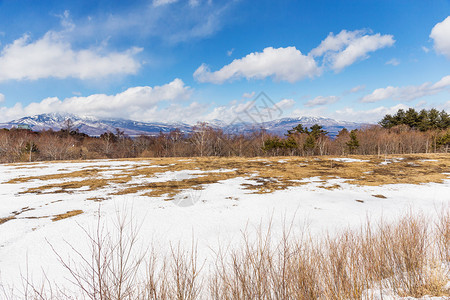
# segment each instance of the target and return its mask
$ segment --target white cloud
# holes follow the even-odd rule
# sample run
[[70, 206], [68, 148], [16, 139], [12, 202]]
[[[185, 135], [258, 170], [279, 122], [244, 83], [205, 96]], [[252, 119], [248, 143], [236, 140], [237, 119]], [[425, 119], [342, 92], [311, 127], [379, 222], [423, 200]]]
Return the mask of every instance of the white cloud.
[[389, 107], [380, 106], [376, 108], [365, 110], [356, 110], [348, 107], [334, 112], [329, 116], [338, 120], [342, 120], [358, 122], [367, 123], [376, 123], [380, 121], [386, 114], [392, 114], [396, 113], [400, 109], [407, 109], [410, 107], [403, 104], [399, 104]]
[[252, 93], [245, 93], [241, 96], [244, 98], [253, 98], [255, 95], [255, 91], [250, 92]]
[[153, 0], [153, 6], [157, 7], [160, 6], [169, 4], [174, 3], [179, 1], [177, 0]]
[[437, 82], [431, 86], [431, 89], [433, 89], [437, 90], [445, 88], [450, 86], [450, 75], [447, 75], [442, 78]]
[[368, 58], [368, 53], [383, 48], [391, 46], [395, 43], [392, 35], [368, 34], [365, 31], [361, 30], [352, 31], [342, 30], [339, 34], [335, 35], [331, 32], [326, 39], [322, 41], [320, 45], [315, 49], [311, 50], [310, 54], [317, 57], [323, 56], [325, 64], [329, 64], [332, 69], [338, 72], [357, 61]]
[[428, 53], [430, 51], [429, 48], [428, 48], [424, 46], [422, 46], [422, 50], [426, 53]]
[[345, 47], [352, 43], [360, 35], [364, 33], [364, 31], [360, 30], [351, 31], [343, 30], [336, 36], [332, 33], [328, 33], [330, 34], [323, 40], [319, 46], [311, 50], [310, 54], [314, 56], [322, 56], [331, 51], [341, 51]]
[[189, 4], [191, 7], [195, 7], [199, 5], [200, 4], [200, 0], [189, 0]]
[[359, 92], [365, 89], [367, 87], [364, 85], [360, 85], [356, 86], [349, 90], [345, 92], [344, 93], [344, 94], [348, 94], [355, 93]]
[[401, 63], [400, 62], [398, 59], [394, 58], [391, 59], [384, 64], [389, 65], [397, 66]]
[[382, 106], [365, 110], [361, 110], [355, 109], [351, 107], [346, 107], [336, 111], [327, 111], [326, 107], [322, 106], [304, 109], [299, 109], [294, 111], [292, 115], [293, 117], [310, 116], [317, 117], [319, 116], [331, 118], [336, 120], [345, 121], [357, 122], [364, 123], [370, 123], [374, 124], [378, 122], [387, 114], [392, 114], [396, 113], [400, 109], [406, 109], [410, 107], [403, 104], [397, 104], [397, 105], [389, 107]]
[[295, 103], [296, 102], [292, 99], [283, 99], [275, 104], [279, 109], [283, 110], [287, 110], [293, 107]]
[[365, 96], [361, 98], [361, 102], [368, 103], [376, 102], [379, 101], [390, 98], [397, 93], [398, 89], [398, 88], [390, 86], [387, 86], [389, 87], [375, 89], [372, 93]]
[[449, 111], [450, 109], [450, 100], [448, 101], [443, 105], [443, 109], [447, 111]]
[[416, 86], [397, 87], [389, 86], [385, 88], [381, 88], [375, 89], [372, 93], [365, 96], [360, 99], [361, 102], [368, 103], [375, 102], [391, 98], [397, 100], [410, 101], [424, 96], [437, 94], [437, 93], [441, 92], [450, 87], [450, 75], [444, 77], [437, 82], [433, 84], [429, 82], [424, 83], [420, 85]]
[[337, 102], [339, 99], [339, 97], [335, 96], [319, 96], [306, 102], [305, 105], [307, 107], [319, 106], [331, 104]]
[[294, 47], [278, 48], [267, 47], [261, 52], [254, 52], [240, 59], [236, 59], [232, 62], [217, 71], [211, 72], [208, 66], [203, 64], [194, 72], [194, 77], [197, 81], [202, 82], [221, 83], [242, 78], [251, 79], [263, 79], [271, 76], [275, 81], [283, 81], [294, 82], [309, 77], [313, 77], [321, 72], [314, 59], [310, 56], [304, 55]]
[[11, 80], [33, 80], [52, 77], [55, 78], [69, 78], [90, 79], [101, 78], [109, 75], [124, 74], [135, 74], [140, 67], [140, 63], [133, 57], [143, 49], [137, 48], [133, 48], [123, 52], [112, 52], [106, 53], [101, 49], [90, 49], [74, 50], [70, 44], [64, 40], [63, 35], [59, 33], [50, 31], [46, 33], [43, 37], [33, 42], [30, 41], [30, 37], [26, 35], [3, 48], [0, 54], [0, 81]]
[[[188, 112], [175, 115], [176, 110], [173, 105], [177, 106], [177, 101], [189, 99], [192, 92], [191, 88], [184, 85], [184, 82], [180, 79], [176, 79], [166, 85], [152, 87], [148, 86], [131, 87], [123, 92], [113, 95], [99, 94], [95, 94], [85, 97], [72, 97], [61, 100], [56, 97], [47, 98], [39, 102], [32, 103], [24, 107], [19, 103], [10, 108], [4, 107], [0, 108], [0, 121], [7, 121], [20, 117], [44, 113], [55, 112], [69, 112], [82, 115], [92, 115], [100, 117], [118, 117], [127, 118], [144, 121], [153, 120], [166, 121], [174, 117], [183, 118]], [[168, 102], [170, 109], [163, 105]], [[163, 108], [158, 108], [161, 104]]]
[[220, 30], [226, 24], [232, 20], [230, 16], [239, 1], [204, 1], [153, 0], [149, 1], [131, 1], [135, 4], [130, 4], [127, 8], [107, 14], [103, 13], [97, 15], [93, 15], [91, 19], [86, 19], [78, 20], [76, 29], [73, 34], [76, 40], [104, 40], [110, 37], [117, 38], [124, 38], [137, 37], [140, 41], [143, 38], [159, 38], [154, 42], [160, 42], [160, 39], [167, 43], [173, 44], [200, 39], [211, 36]]
[[0, 94], [0, 103], [4, 101], [5, 100], [5, 96], [1, 93]]
[[295, 102], [293, 99], [282, 99], [276, 103], [270, 102], [265, 103], [251, 100], [232, 101], [226, 105], [214, 107], [212, 111], [205, 115], [201, 120], [211, 121], [214, 120], [220, 120], [226, 124], [231, 124], [237, 122], [245, 122], [254, 123], [257, 127], [261, 122], [274, 120], [280, 118], [289, 110], [294, 106]]
[[450, 16], [443, 21], [435, 25], [432, 30], [430, 36], [434, 41], [434, 48], [436, 52], [444, 55], [448, 58], [450, 59]]
[[[324, 64], [337, 72], [359, 60], [369, 58], [368, 53], [372, 52], [385, 47], [392, 46], [395, 42], [392, 35], [370, 34], [363, 30], [350, 31], [342, 30], [339, 34], [335, 35], [332, 33], [307, 55], [302, 54], [296, 47], [282, 47], [278, 48], [268, 47], [261, 52], [253, 52], [242, 58], [233, 60], [230, 64], [224, 66], [219, 70], [212, 72], [207, 64], [202, 64], [194, 73], [194, 78], [200, 82], [207, 82], [219, 84], [229, 81], [244, 78], [249, 79], [264, 79], [271, 76], [275, 81], [287, 81], [292, 83], [310, 77], [319, 76], [322, 71], [314, 57], [323, 57]], [[388, 62], [397, 66], [398, 60]], [[232, 49], [226, 53], [229, 57], [232, 53]]]
[[300, 117], [304, 116], [317, 117], [324, 117], [327, 115], [325, 106], [317, 106], [319, 107], [315, 107], [303, 109], [295, 109], [291, 114], [292, 117]]
[[231, 56], [233, 53], [235, 49], [233, 48], [227, 51], [227, 56]]

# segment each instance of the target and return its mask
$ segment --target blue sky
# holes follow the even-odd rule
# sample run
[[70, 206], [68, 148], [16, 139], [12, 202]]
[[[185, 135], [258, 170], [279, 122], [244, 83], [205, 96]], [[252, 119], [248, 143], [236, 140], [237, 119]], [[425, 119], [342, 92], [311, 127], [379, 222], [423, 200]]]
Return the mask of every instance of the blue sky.
[[376, 122], [384, 115], [405, 107], [450, 109], [450, 4], [448, 0], [360, 1], [297, 1], [195, 0], [63, 1], [4, 0], [0, 5], [0, 122], [30, 115], [51, 112], [65, 112], [103, 117], [119, 117], [145, 121], [184, 122], [192, 123], [216, 119], [230, 121], [261, 91], [265, 92], [285, 117], [321, 116], [350, 121]]

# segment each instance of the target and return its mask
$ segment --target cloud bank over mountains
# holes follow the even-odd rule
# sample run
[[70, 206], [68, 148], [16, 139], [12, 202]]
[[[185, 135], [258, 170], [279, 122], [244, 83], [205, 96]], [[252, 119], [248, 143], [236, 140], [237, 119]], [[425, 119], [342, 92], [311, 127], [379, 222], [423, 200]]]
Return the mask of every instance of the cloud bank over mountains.
[[[95, 94], [84, 97], [81, 96], [68, 98], [61, 100], [56, 97], [46, 98], [39, 102], [33, 102], [24, 107], [20, 103], [11, 108], [0, 107], [1, 121], [6, 121], [20, 117], [45, 113], [50, 112], [68, 112], [83, 115], [94, 115], [100, 117], [109, 117], [128, 118], [138, 120], [154, 120], [156, 115], [160, 114], [161, 119], [168, 119], [171, 115], [178, 118], [182, 112], [175, 109], [171, 111], [171, 106], [189, 99], [192, 93], [192, 89], [184, 84], [181, 79], [175, 79], [171, 82], [161, 86], [144, 86], [132, 87], [120, 93], [113, 95], [99, 94]], [[194, 111], [196, 104], [191, 104]]]

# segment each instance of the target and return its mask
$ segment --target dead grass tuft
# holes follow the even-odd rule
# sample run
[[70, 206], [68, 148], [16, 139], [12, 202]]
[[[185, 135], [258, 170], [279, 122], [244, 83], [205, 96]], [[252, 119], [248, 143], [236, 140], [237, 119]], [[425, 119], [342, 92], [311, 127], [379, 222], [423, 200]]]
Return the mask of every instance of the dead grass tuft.
[[57, 221], [72, 217], [83, 213], [83, 211], [81, 210], [73, 210], [62, 214], [55, 215], [51, 220], [53, 221]]
[[108, 199], [109, 198], [103, 197], [90, 197], [85, 200], [97, 202], [102, 202]]
[[[18, 211], [14, 211], [13, 210], [12, 215], [9, 216], [4, 218], [0, 218], [0, 226], [8, 221], [15, 219], [17, 219], [17, 215], [18, 216], [23, 213], [29, 211], [33, 210], [36, 208], [31, 208], [27, 206], [27, 207], [20, 208], [22, 209]], [[30, 218], [32, 217], [27, 217]]]
[[1, 225], [7, 222], [8, 221], [13, 220], [11, 219], [16, 219], [16, 216], [14, 215], [10, 216], [4, 218], [0, 218], [0, 225]]
[[387, 197], [381, 194], [375, 194], [371, 196], [382, 199], [387, 199]]

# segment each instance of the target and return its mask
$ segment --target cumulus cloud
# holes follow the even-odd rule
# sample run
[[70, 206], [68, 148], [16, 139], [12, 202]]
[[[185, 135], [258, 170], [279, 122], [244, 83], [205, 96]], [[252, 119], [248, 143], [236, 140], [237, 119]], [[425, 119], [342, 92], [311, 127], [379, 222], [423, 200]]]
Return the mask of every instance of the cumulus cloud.
[[334, 103], [338, 101], [339, 99], [339, 97], [335, 96], [319, 96], [306, 102], [305, 105], [306, 107], [310, 107], [326, 105]]
[[450, 87], [450, 75], [441, 78], [438, 82], [434, 83], [427, 82], [420, 85], [415, 86], [397, 87], [389, 86], [385, 88], [380, 88], [376, 89], [371, 93], [361, 98], [360, 101], [366, 103], [378, 102], [379, 101], [391, 98], [396, 100], [411, 101], [418, 98], [429, 95], [433, 95], [443, 91]]
[[211, 72], [208, 66], [203, 64], [194, 72], [194, 77], [197, 81], [202, 82], [221, 83], [242, 78], [251, 79], [262, 79], [270, 77], [277, 81], [283, 81], [294, 82], [309, 77], [313, 77], [319, 74], [320, 70], [315, 61], [311, 56], [304, 55], [294, 47], [279, 48], [267, 47], [261, 52], [257, 52], [251, 53], [241, 59], [237, 59], [217, 71]]
[[342, 30], [339, 34], [335, 35], [331, 32], [326, 39], [322, 41], [320, 45], [315, 49], [311, 50], [310, 54], [315, 57], [324, 57], [324, 62], [337, 72], [354, 63], [359, 60], [369, 58], [368, 53], [373, 52], [379, 49], [392, 46], [395, 42], [395, 41], [392, 35], [370, 34], [363, 30], [350, 31]]
[[[56, 112], [69, 112], [82, 115], [92, 115], [100, 117], [119, 117], [145, 121], [157, 119], [161, 121], [166, 120], [176, 111], [173, 106], [177, 101], [189, 99], [192, 93], [191, 88], [185, 85], [181, 79], [176, 79], [165, 85], [152, 87], [148, 86], [131, 87], [123, 92], [113, 95], [99, 94], [95, 94], [85, 97], [73, 97], [62, 100], [56, 97], [47, 98], [39, 102], [31, 103], [24, 107], [19, 103], [10, 108], [4, 107], [0, 109], [2, 121], [8, 121], [15, 118], [43, 113]], [[172, 107], [164, 113], [160, 113], [162, 108], [169, 109], [166, 107]], [[177, 117], [184, 116], [181, 112]], [[169, 105], [163, 106], [168, 103]]]
[[448, 58], [450, 59], [450, 16], [445, 19], [445, 20], [441, 22], [436, 24], [433, 28], [430, 35], [430, 38], [432, 38], [434, 42], [434, 48], [436, 52], [444, 55]]
[[67, 78], [92, 79], [101, 78], [109, 75], [126, 74], [135, 74], [140, 67], [140, 63], [135, 59], [135, 55], [143, 49], [137, 48], [133, 48], [123, 52], [106, 52], [101, 49], [86, 49], [76, 50], [72, 48], [71, 44], [65, 41], [62, 34], [50, 31], [46, 33], [43, 37], [35, 41], [31, 41], [29, 36], [25, 35], [12, 43], [5, 46], [0, 53], [0, 81], [11, 80], [33, 80], [52, 77], [55, 78]]
[[286, 110], [290, 109], [294, 106], [295, 102], [293, 99], [284, 99], [275, 104], [277, 107], [282, 110]]
[[376, 102], [390, 98], [395, 95], [398, 91], [399, 88], [391, 86], [387, 86], [389, 87], [375, 89], [372, 93], [365, 96], [361, 98], [361, 102], [368, 103]]

